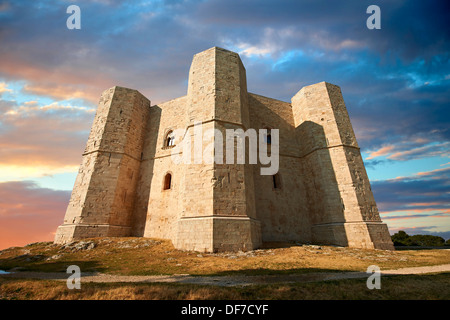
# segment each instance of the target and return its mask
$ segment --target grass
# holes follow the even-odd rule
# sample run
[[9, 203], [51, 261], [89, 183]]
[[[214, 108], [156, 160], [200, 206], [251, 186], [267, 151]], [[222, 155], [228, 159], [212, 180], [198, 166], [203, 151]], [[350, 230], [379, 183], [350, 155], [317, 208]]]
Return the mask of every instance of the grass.
[[83, 283], [80, 290], [68, 290], [64, 282], [45, 280], [21, 280], [0, 278], [0, 299], [15, 300], [118, 300], [224, 300], [331, 300], [406, 300], [410, 299], [419, 300], [450, 300], [450, 273], [432, 275], [392, 276], [382, 278], [380, 290], [368, 290], [364, 279], [353, 279], [315, 283], [264, 285], [260, 285], [248, 287], [217, 287], [187, 284], [103, 283]]
[[[262, 249], [249, 252], [211, 254], [176, 250], [169, 241], [157, 239], [135, 238], [99, 238], [83, 240], [95, 242], [95, 248], [76, 250], [71, 247], [67, 248], [47, 242], [12, 248], [0, 251], [0, 270], [16, 270], [50, 272], [65, 272], [69, 265], [78, 265], [82, 272], [97, 272], [120, 275], [162, 275], [187, 274], [199, 276], [206, 275], [259, 275], [325, 272], [364, 271], [371, 265], [377, 265], [383, 270], [409, 267], [445, 264], [450, 263], [450, 251], [441, 249], [388, 251], [341, 248], [330, 246], [302, 246], [291, 243], [266, 243]], [[388, 300], [417, 299], [442, 299], [446, 300], [450, 298], [450, 273], [441, 274], [397, 276], [382, 277], [382, 290], [367, 290], [365, 279], [354, 279], [309, 283], [255, 285], [244, 287], [226, 287], [173, 283], [168, 284], [154, 283], [82, 283], [82, 290], [68, 290], [65, 281], [20, 279], [0, 277], [0, 299], [28, 299], [32, 300], [47, 299], [81, 299], [92, 300], [113, 299], [203, 300], [292, 299], [296, 300], [325, 299], [384, 299]]]
[[78, 265], [82, 272], [99, 272], [111, 274], [132, 275], [165, 275], [180, 274], [203, 275], [231, 275], [235, 274], [246, 275], [285, 274], [314, 272], [365, 271], [369, 265], [376, 265], [383, 269], [393, 269], [407, 267], [433, 265], [450, 263], [450, 250], [411, 250], [393, 251], [371, 250], [323, 246], [319, 249], [313, 246], [300, 246], [290, 243], [266, 243], [265, 248], [248, 253], [225, 253], [211, 254], [176, 250], [170, 241], [165, 240], [138, 238], [99, 238], [91, 240], [96, 243], [96, 248], [89, 250], [83, 250], [61, 249], [61, 245], [55, 245], [49, 242], [39, 243], [26, 246], [7, 249], [0, 252], [0, 270], [10, 270], [16, 268], [20, 270], [51, 272], [65, 272], [69, 265]]

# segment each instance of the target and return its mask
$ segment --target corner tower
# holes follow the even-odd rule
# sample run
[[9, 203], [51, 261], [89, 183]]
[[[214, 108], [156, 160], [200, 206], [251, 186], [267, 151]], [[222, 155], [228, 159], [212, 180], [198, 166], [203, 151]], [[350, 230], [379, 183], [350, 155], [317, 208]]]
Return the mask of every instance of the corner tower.
[[103, 92], [100, 99], [94, 121], [75, 183], [63, 223], [56, 231], [55, 243], [63, 243], [83, 238], [109, 236], [130, 236], [131, 222], [137, 179], [139, 172], [144, 135], [149, 113], [150, 101], [143, 96], [138, 91], [117, 86]]
[[299, 144], [305, 182], [308, 192], [308, 206], [310, 211], [312, 223], [312, 241], [316, 243], [333, 244], [353, 247], [383, 249], [394, 249], [387, 226], [381, 222], [376, 204], [371, 189], [370, 184], [342, 95], [339, 87], [325, 82], [321, 82], [301, 89], [292, 99], [292, 105], [297, 137]]

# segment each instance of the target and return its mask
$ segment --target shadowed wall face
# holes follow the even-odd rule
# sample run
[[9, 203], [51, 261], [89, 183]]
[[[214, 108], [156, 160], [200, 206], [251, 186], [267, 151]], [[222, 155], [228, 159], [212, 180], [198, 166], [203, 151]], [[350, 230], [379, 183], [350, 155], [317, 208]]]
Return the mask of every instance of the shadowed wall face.
[[327, 243], [367, 248], [394, 249], [386, 225], [381, 222], [353, 129], [339, 87], [324, 82], [301, 89], [292, 99], [292, 106], [299, 139], [305, 142], [301, 145], [301, 158], [305, 163], [303, 169], [306, 175], [310, 175], [308, 188], [314, 201], [310, 202], [312, 223], [312, 237], [314, 242]]

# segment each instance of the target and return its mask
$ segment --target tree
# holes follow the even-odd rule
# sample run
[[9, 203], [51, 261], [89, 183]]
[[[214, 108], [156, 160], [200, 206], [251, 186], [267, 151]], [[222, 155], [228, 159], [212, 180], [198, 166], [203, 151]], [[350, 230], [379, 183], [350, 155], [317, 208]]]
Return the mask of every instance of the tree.
[[391, 236], [394, 246], [425, 246], [429, 247], [442, 246], [450, 244], [449, 240], [445, 241], [442, 237], [430, 235], [416, 235], [410, 236], [404, 231], [401, 230]]
[[442, 237], [430, 235], [413, 235], [407, 240], [412, 242], [413, 244], [411, 245], [424, 246], [431, 246], [429, 247], [438, 246], [443, 246], [445, 242], [445, 241]]
[[405, 246], [410, 244], [407, 244], [407, 241], [410, 236], [404, 231], [402, 230], [398, 231], [398, 232], [391, 236], [392, 241], [395, 247], [396, 246]]

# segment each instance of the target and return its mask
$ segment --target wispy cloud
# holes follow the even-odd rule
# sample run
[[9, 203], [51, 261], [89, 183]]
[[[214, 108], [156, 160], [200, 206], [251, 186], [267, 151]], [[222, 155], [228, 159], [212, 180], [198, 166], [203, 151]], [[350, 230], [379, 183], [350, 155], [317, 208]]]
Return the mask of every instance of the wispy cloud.
[[[373, 168], [399, 162], [408, 167], [413, 160], [449, 157], [450, 123], [450, 30], [448, 26], [449, 3], [435, 0], [411, 2], [396, 0], [382, 3], [383, 29], [375, 31], [365, 28], [367, 3], [360, 1], [318, 1], [270, 0], [146, 1], [79, 0], [82, 11], [82, 30], [70, 31], [65, 27], [67, 1], [43, 1], [7, 1], [0, 4], [0, 97], [0, 172], [12, 179], [24, 179], [28, 176], [61, 173], [78, 167], [93, 117], [93, 111], [102, 91], [115, 85], [137, 89], [155, 103], [185, 95], [190, 62], [194, 54], [213, 46], [220, 46], [240, 52], [246, 68], [249, 91], [288, 101], [303, 86], [323, 81], [340, 85], [360, 147], [368, 156], [366, 165]], [[443, 210], [448, 208], [449, 172], [424, 169], [414, 175], [373, 182], [374, 194], [382, 212], [394, 212], [398, 210]], [[15, 81], [24, 84], [19, 88], [13, 85]]]
[[0, 94], [4, 93], [5, 92], [12, 92], [13, 90], [8, 88], [6, 83], [4, 82], [0, 82]]
[[434, 218], [432, 217], [439, 218], [445, 218], [449, 219], [450, 218], [450, 214], [448, 213], [437, 213], [435, 214], [415, 214], [405, 215], [389, 216], [383, 215], [383, 219], [384, 221], [389, 220], [398, 220], [409, 219], [428, 218]]
[[445, 142], [441, 143], [435, 143], [421, 147], [408, 150], [401, 151], [393, 153], [394, 154], [389, 155], [388, 159], [399, 160], [408, 160], [414, 158], [432, 157], [437, 156], [442, 156], [446, 157], [450, 156], [450, 142]]
[[94, 117], [95, 109], [71, 102], [61, 103], [55, 102], [44, 104], [31, 100], [20, 104], [13, 100], [0, 100], [0, 181], [18, 180], [52, 174], [77, 171], [92, 122]]
[[383, 221], [387, 223], [392, 233], [392, 228], [400, 228], [405, 227], [430, 225], [439, 226], [440, 230], [448, 230], [450, 223], [450, 168], [441, 168], [424, 172], [419, 172], [411, 176], [399, 177], [398, 178], [372, 182], [372, 189]]
[[367, 156], [367, 160], [373, 159], [380, 156], [384, 156], [390, 153], [395, 147], [396, 146], [391, 145], [389, 146], [385, 146], [381, 148], [378, 150], [370, 152], [370, 154], [368, 158]]

